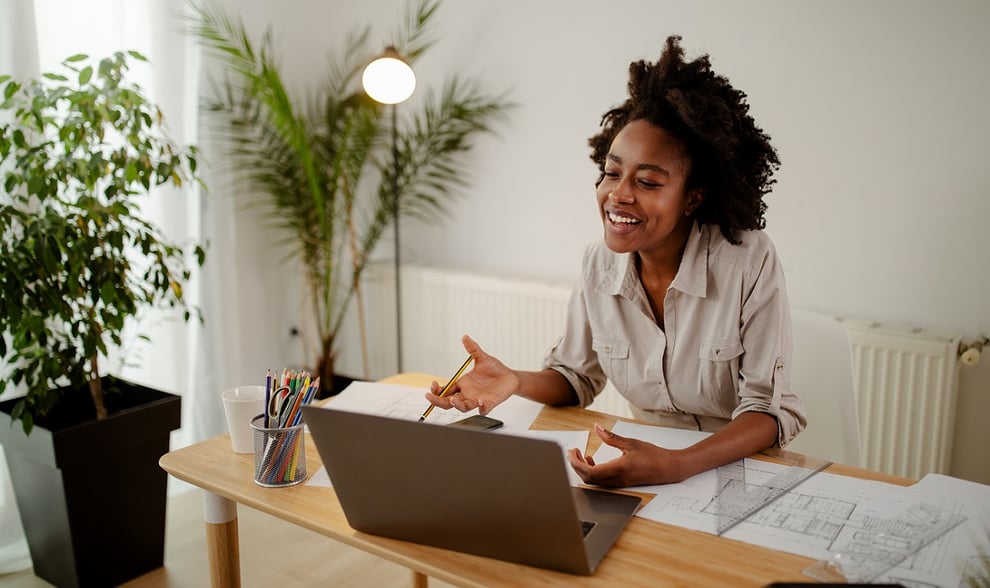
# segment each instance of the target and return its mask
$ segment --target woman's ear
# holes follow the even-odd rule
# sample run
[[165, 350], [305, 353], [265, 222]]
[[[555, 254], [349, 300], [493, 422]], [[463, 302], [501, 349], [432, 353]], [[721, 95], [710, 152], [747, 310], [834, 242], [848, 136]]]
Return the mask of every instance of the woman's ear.
[[696, 188], [689, 191], [687, 195], [687, 203], [685, 209], [685, 216], [689, 216], [693, 214], [701, 204], [704, 199], [704, 190], [700, 188]]

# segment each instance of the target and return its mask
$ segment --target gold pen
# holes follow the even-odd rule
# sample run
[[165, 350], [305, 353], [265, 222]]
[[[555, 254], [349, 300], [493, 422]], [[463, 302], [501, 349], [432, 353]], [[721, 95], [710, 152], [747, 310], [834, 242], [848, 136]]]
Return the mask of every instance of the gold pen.
[[[449, 381], [445, 385], [442, 389], [439, 394], [440, 397], [444, 397], [459, 378], [471, 362], [473, 358], [469, 355], [468, 357]], [[435, 405], [431, 403], [430, 405], [419, 419], [419, 422], [423, 422], [433, 409]]]

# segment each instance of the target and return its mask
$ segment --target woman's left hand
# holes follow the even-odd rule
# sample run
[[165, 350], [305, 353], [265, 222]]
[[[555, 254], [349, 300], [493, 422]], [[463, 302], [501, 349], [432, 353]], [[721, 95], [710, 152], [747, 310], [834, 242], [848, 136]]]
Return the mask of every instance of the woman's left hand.
[[598, 465], [590, 455], [583, 456], [579, 449], [571, 449], [568, 453], [568, 458], [573, 468], [586, 484], [616, 487], [673, 483], [682, 481], [688, 477], [683, 474], [677, 452], [659, 447], [653, 444], [639, 440], [620, 436], [596, 424], [595, 431], [603, 442], [620, 450], [623, 454], [615, 459]]

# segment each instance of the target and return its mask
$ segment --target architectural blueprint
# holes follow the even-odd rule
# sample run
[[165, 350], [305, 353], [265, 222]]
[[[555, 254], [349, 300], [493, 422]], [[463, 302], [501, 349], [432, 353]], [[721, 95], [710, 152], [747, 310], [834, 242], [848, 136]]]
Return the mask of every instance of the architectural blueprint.
[[[949, 588], [965, 586], [964, 569], [979, 569], [981, 544], [984, 556], [990, 548], [987, 543], [990, 532], [990, 487], [945, 476], [929, 475], [911, 487], [905, 487], [825, 473], [818, 473], [726, 533], [725, 537], [826, 561], [850, 547], [850, 539], [876, 533], [881, 527], [889, 540], [905, 510], [919, 502], [944, 512], [967, 517], [963, 522], [935, 541], [874, 581], [900, 583], [910, 588], [939, 586]], [[656, 492], [656, 496], [637, 513], [640, 517], [715, 534], [718, 525], [715, 476], [701, 475], [680, 484], [636, 488], [642, 491]], [[664, 446], [664, 432], [661, 427], [618, 423], [612, 431], [620, 435], [639, 438]], [[771, 478], [787, 466], [745, 459], [747, 483]], [[613, 448], [604, 446], [594, 457], [601, 463], [618, 455]]]

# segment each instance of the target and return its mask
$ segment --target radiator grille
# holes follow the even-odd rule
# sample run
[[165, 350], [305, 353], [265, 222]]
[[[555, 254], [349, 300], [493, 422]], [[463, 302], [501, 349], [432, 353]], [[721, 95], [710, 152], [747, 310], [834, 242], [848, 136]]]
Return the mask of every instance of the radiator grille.
[[854, 380], [859, 415], [864, 467], [917, 479], [930, 472], [947, 474], [949, 470], [958, 391], [958, 336], [921, 329], [855, 320], [843, 320], [852, 344]]
[[444, 374], [459, 365], [466, 356], [460, 343], [462, 335], [469, 334], [487, 351], [514, 368], [531, 370], [540, 368], [545, 353], [562, 331], [569, 288], [564, 285], [422, 268], [403, 273], [404, 314], [409, 317], [410, 336], [404, 359], [409, 366], [434, 373]]

